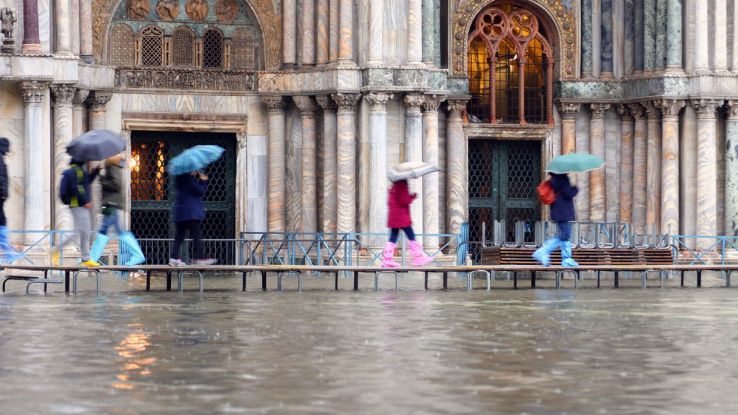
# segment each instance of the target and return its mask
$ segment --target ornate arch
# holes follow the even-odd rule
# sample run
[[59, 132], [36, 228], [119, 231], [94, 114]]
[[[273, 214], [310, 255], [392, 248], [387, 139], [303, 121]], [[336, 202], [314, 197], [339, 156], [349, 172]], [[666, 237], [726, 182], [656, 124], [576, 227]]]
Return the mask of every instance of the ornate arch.
[[[531, 6], [545, 16], [553, 27], [548, 28], [548, 36], [551, 43], [550, 48], [558, 52], [557, 61], [559, 65], [559, 78], [564, 79], [576, 79], [577, 67], [576, 38], [576, 24], [575, 11], [567, 7], [563, 0], [523, 0], [512, 2], [522, 6]], [[469, 35], [471, 26], [480, 12], [499, 0], [459, 0], [454, 12], [452, 49], [451, 54], [451, 69], [454, 76], [467, 76], [467, 55]]]
[[[273, 0], [239, 0], [251, 9], [260, 27], [262, 34], [262, 43], [264, 47], [264, 61], [266, 69], [278, 69], [281, 64], [282, 55], [281, 51], [282, 43], [282, 17]], [[93, 54], [97, 63], [102, 62], [105, 51], [113, 13], [118, 9], [120, 3], [128, 0], [93, 0], [92, 4], [93, 22]]]

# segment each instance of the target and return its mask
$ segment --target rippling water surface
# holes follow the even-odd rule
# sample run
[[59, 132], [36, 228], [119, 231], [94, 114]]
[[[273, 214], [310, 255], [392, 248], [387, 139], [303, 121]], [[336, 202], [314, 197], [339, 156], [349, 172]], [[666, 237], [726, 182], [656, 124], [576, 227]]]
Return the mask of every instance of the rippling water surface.
[[738, 291], [730, 289], [667, 289], [544, 290], [446, 291], [260, 293], [219, 290], [186, 293], [119, 291], [98, 296], [88, 291], [77, 296], [0, 294], [0, 414], [307, 413], [440, 413], [641, 414], [738, 413]]

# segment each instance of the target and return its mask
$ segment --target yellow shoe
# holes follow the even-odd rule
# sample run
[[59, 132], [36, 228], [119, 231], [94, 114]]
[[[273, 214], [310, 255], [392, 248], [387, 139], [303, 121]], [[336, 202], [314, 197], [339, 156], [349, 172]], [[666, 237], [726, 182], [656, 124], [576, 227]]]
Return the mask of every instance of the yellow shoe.
[[92, 260], [88, 260], [83, 262], [80, 264], [86, 267], [99, 267], [100, 265], [100, 263]]
[[52, 266], [59, 266], [60, 264], [60, 254], [58, 251], [54, 251], [52, 254], [51, 262]]

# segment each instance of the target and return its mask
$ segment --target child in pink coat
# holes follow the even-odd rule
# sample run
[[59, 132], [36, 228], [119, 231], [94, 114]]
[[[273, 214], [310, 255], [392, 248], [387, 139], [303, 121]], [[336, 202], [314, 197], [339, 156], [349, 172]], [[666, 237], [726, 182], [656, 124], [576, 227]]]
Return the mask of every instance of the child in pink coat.
[[409, 193], [408, 184], [406, 180], [400, 180], [393, 183], [389, 190], [388, 199], [388, 226], [391, 230], [389, 239], [383, 251], [383, 258], [382, 267], [389, 268], [396, 268], [401, 265], [393, 260], [393, 256], [400, 230], [402, 229], [407, 237], [409, 250], [413, 258], [412, 263], [415, 266], [423, 266], [434, 260], [425, 253], [422, 248], [415, 239], [410, 212], [410, 205], [418, 195]]

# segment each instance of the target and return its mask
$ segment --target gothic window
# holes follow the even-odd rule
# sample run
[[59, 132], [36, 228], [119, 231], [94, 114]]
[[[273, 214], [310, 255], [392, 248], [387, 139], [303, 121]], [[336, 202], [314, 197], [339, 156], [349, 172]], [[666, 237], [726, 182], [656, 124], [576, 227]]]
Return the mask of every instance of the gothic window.
[[554, 58], [544, 30], [538, 19], [532, 12], [510, 4], [503, 4], [488, 8], [479, 14], [475, 20], [470, 31], [468, 47], [468, 67], [469, 87], [472, 98], [466, 110], [471, 122], [508, 123], [546, 123], [553, 124], [552, 107], [552, 91]]
[[259, 69], [258, 56], [259, 56], [258, 45], [258, 34], [254, 34], [248, 29], [242, 28], [235, 31], [231, 37], [231, 68], [235, 70], [254, 70]]
[[111, 66], [130, 67], [135, 65], [134, 34], [130, 26], [123, 24], [115, 24], [110, 32], [108, 51], [108, 61]]
[[194, 54], [195, 42], [194, 33], [191, 29], [184, 27], [179, 27], [173, 31], [172, 38], [172, 47], [173, 57], [172, 62], [174, 66], [194, 66]]
[[149, 26], [142, 30], [141, 35], [141, 66], [162, 66], [163, 42], [163, 34], [162, 30], [154, 26]]
[[208, 29], [203, 36], [203, 68], [223, 68], [223, 56], [224, 42], [222, 33], [216, 29]]

